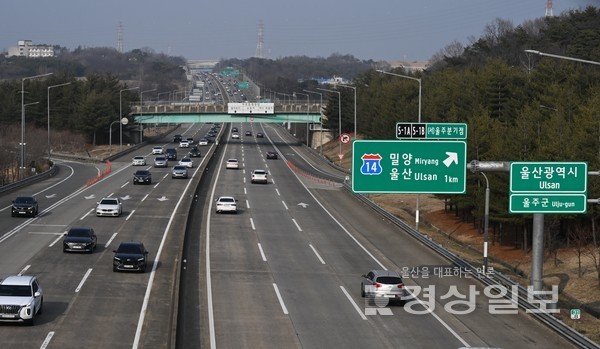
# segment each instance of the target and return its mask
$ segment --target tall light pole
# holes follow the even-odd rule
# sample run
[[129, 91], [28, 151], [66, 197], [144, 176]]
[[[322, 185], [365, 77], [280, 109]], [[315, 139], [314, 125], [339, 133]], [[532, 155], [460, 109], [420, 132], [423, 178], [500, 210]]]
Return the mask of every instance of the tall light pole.
[[600, 62], [595, 61], [585, 60], [577, 58], [570, 57], [552, 54], [542, 52], [535, 50], [528, 50], [530, 49], [524, 51], [527, 53], [536, 54], [541, 56], [545, 56], [555, 58], [569, 60], [578, 62], [583, 63], [598, 65], [600, 65]]
[[[121, 89], [119, 92], [120, 103], [119, 106], [120, 107], [119, 112], [119, 120], [121, 121], [123, 117], [122, 116], [122, 92], [132, 90], [139, 89], [139, 87], [135, 87], [131, 88]], [[119, 129], [120, 127], [120, 144], [119, 151], [123, 150], [122, 149], [122, 145], [123, 141], [122, 137], [123, 131], [122, 129], [123, 123], [121, 123]]]
[[70, 82], [66, 83], [49, 86], [47, 88], [47, 125], [48, 133], [47, 137], [48, 153], [48, 159], [50, 159], [51, 153], [50, 131], [50, 89], [52, 88], [64, 86], [69, 85], [72, 83]]
[[25, 80], [35, 79], [36, 78], [48, 76], [54, 73], [48, 73], [44, 74], [38, 75], [22, 78], [21, 95], [22, 96], [21, 101], [21, 138], [20, 149], [21, 147], [20, 165], [21, 173], [25, 168], [25, 112], [24, 95], [25, 93], [24, 88], [24, 84]]
[[335, 84], [338, 86], [349, 88], [353, 89], [354, 91], [354, 136], [356, 140], [357, 134], [357, 88], [354, 86], [347, 85], [341, 84]]
[[[23, 105], [23, 106], [24, 111], [27, 106], [39, 104], [39, 102], [31, 102], [33, 103], [28, 103]], [[25, 155], [25, 153], [23, 153], [23, 157], [25, 157], [21, 160], [24, 162], [26, 162]], [[22, 169], [25, 169], [25, 166], [22, 166]]]
[[156, 91], [158, 89], [154, 88], [156, 89], [152, 89], [143, 91], [140, 92], [140, 144], [143, 140], [143, 124], [141, 123], [142, 119], [143, 109], [143, 95], [144, 93]]
[[343, 154], [342, 152], [341, 133], [342, 132], [341, 125], [341, 92], [338, 91], [325, 89], [321, 88], [317, 88], [317, 90], [320, 90], [333, 93], [337, 93], [338, 95], [338, 111], [339, 123], [338, 127], [339, 131], [339, 135], [338, 139], [339, 145], [339, 154], [338, 154], [340, 166], [341, 168], [341, 162]]
[[320, 143], [320, 151], [321, 157], [323, 154], [323, 131], [322, 112], [322, 93], [314, 91], [306, 90], [302, 90], [305, 92], [316, 94], [318, 94], [320, 97]]
[[[417, 81], [419, 85], [418, 104], [418, 122], [421, 123], [421, 115], [422, 103], [421, 105], [422, 97], [422, 83], [421, 79], [405, 75], [388, 72], [380, 70], [376, 71], [380, 73], [394, 76]], [[419, 232], [419, 217], [420, 195], [416, 193], [416, 201], [415, 224], [415, 230]]]

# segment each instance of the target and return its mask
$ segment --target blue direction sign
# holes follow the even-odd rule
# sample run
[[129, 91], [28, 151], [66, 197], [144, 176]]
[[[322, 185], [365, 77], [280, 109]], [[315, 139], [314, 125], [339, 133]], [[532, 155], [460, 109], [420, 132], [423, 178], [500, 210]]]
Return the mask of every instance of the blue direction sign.
[[462, 141], [433, 141], [357, 140], [353, 143], [352, 185], [353, 192], [364, 193], [444, 193], [461, 194], [466, 192], [466, 143]]

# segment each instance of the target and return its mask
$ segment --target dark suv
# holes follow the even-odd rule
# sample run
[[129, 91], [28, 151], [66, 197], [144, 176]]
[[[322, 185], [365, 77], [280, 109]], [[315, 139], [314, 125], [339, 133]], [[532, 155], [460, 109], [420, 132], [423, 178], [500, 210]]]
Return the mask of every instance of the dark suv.
[[177, 143], [181, 141], [182, 140], [182, 136], [178, 134], [179, 135], [175, 135], [173, 141], [175, 143]]
[[38, 213], [38, 203], [34, 197], [17, 197], [12, 202], [11, 217], [20, 216], [28, 216], [35, 217]]
[[147, 256], [148, 252], [145, 248], [142, 242], [130, 241], [128, 242], [122, 242], [114, 252], [113, 263], [113, 271], [122, 271], [127, 270], [145, 272], [147, 265]]
[[177, 153], [176, 149], [172, 148], [167, 148], [165, 151], [166, 156], [168, 160], [177, 160]]
[[147, 170], [139, 170], [134, 173], [133, 183], [134, 185], [139, 183], [146, 184], [151, 184], [152, 180], [152, 178], [151, 173]]

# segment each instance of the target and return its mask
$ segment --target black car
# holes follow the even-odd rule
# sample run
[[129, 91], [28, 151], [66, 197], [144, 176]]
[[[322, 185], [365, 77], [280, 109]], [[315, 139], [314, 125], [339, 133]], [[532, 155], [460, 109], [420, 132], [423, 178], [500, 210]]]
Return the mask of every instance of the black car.
[[17, 197], [12, 202], [11, 217], [20, 216], [28, 216], [35, 217], [38, 213], [38, 203], [34, 197]]
[[94, 232], [93, 228], [83, 227], [73, 227], [64, 235], [63, 244], [63, 252], [87, 252], [92, 253], [95, 248], [96, 250], [97, 242], [97, 237]]
[[250, 131], [246, 131], [245, 134], [245, 136], [252, 136], [252, 132]]
[[264, 137], [263, 133], [259, 132], [256, 134], [256, 138], [264, 138]]
[[233, 127], [231, 131], [232, 132], [238, 132], [238, 128], [237, 127]]
[[267, 151], [266, 156], [267, 159], [278, 159], [278, 155], [277, 152], [273, 151]]
[[176, 143], [180, 142], [182, 140], [182, 136], [178, 134], [179, 135], [175, 135], [173, 139], [173, 142]]
[[201, 157], [201, 153], [199, 149], [195, 147], [191, 149], [188, 154], [191, 157]]
[[122, 242], [114, 252], [113, 263], [113, 271], [122, 271], [127, 270], [145, 272], [147, 265], [147, 256], [148, 252], [145, 248], [142, 242], [131, 241], [129, 242]]
[[134, 173], [133, 182], [134, 185], [139, 183], [146, 184], [151, 184], [152, 180], [152, 178], [151, 173], [147, 170], [139, 170]]
[[167, 148], [165, 151], [166, 156], [168, 160], [177, 160], [177, 150], [174, 148]]

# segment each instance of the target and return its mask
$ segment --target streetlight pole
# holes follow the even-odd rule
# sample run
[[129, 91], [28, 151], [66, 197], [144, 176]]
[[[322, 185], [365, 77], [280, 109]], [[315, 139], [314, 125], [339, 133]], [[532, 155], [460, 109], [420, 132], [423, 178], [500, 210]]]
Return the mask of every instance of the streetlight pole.
[[[380, 73], [389, 75], [417, 81], [419, 85], [418, 102], [418, 122], [421, 123], [422, 97], [422, 83], [421, 79], [405, 75], [388, 72], [380, 70], [375, 70]], [[419, 229], [419, 215], [420, 199], [420, 195], [416, 193], [416, 201], [415, 224], [415, 229], [418, 233]]]
[[338, 139], [339, 145], [339, 154], [338, 154], [340, 166], [341, 168], [341, 162], [343, 154], [342, 152], [341, 135], [342, 130], [341, 125], [341, 92], [338, 91], [325, 89], [321, 88], [317, 88], [317, 90], [320, 90], [333, 93], [337, 93], [338, 95], [338, 111], [339, 123], [338, 127], [339, 131], [339, 135]]
[[341, 84], [335, 84], [338, 86], [349, 88], [353, 89], [354, 91], [354, 137], [356, 140], [357, 136], [357, 88], [354, 86], [347, 85]]
[[[121, 121], [123, 117], [122, 116], [122, 92], [132, 90], [139, 89], [139, 87], [135, 87], [131, 88], [121, 89], [119, 92], [120, 103], [119, 106], [120, 106], [119, 113], [119, 121]], [[122, 136], [123, 132], [122, 128], [123, 124], [121, 122], [120, 127], [120, 144], [119, 151], [123, 150], [122, 149], [122, 145], [123, 141]]]
[[489, 182], [487, 177], [484, 172], [480, 172], [484, 177], [486, 182], [485, 197], [484, 220], [484, 239], [483, 262], [483, 274], [487, 274], [488, 264], [488, 238], [489, 216], [489, 207], [490, 193]]
[[112, 122], [111, 123], [109, 126], [109, 155], [112, 155], [112, 126], [114, 123], [121, 122], [121, 120], [117, 120]]
[[155, 89], [153, 89], [142, 91], [140, 93], [140, 144], [143, 140], [143, 124], [141, 123], [142, 119], [143, 111], [143, 95], [144, 93], [156, 91], [156, 87]]
[[542, 52], [535, 50], [528, 50], [530, 49], [524, 51], [527, 53], [536, 54], [541, 56], [545, 56], [555, 58], [569, 60], [578, 62], [583, 63], [598, 65], [600, 65], [600, 62], [593, 61], [570, 57], [552, 54]]
[[47, 137], [48, 153], [48, 160], [50, 160], [51, 152], [50, 131], [50, 89], [52, 88], [64, 86], [69, 85], [72, 83], [70, 82], [66, 83], [49, 86], [47, 88], [47, 125], [48, 133]]
[[308, 118], [309, 120], [310, 103], [310, 99], [309, 94], [305, 93], [296, 92], [296, 94], [302, 95], [307, 97], [307, 118], [306, 129], [307, 127], [306, 134], [306, 145], [309, 146], [309, 139], [308, 141], [309, 135], [309, 125]]
[[24, 88], [24, 84], [25, 80], [35, 79], [36, 78], [48, 76], [54, 73], [48, 73], [44, 74], [38, 75], [22, 78], [21, 91], [21, 124], [22, 122], [21, 129], [21, 141], [20, 146], [21, 150], [20, 163], [20, 167], [21, 173], [25, 168], [25, 112], [24, 95], [25, 93]]
[[306, 90], [302, 90], [305, 92], [317, 94], [320, 96], [320, 142], [320, 151], [321, 157], [323, 154], [323, 132], [322, 113], [322, 93], [314, 91]]

